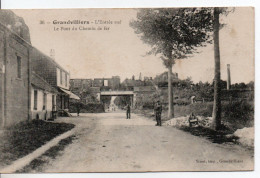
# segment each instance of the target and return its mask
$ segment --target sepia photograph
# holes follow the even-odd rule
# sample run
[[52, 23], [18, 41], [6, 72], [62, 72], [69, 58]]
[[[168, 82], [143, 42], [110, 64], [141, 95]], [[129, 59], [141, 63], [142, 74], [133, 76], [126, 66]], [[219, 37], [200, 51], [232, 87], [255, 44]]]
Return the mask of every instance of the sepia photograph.
[[255, 7], [190, 7], [170, 8], [96, 8], [74, 9], [0, 9], [0, 173], [70, 173], [135, 172], [250, 171], [254, 171], [255, 104]]

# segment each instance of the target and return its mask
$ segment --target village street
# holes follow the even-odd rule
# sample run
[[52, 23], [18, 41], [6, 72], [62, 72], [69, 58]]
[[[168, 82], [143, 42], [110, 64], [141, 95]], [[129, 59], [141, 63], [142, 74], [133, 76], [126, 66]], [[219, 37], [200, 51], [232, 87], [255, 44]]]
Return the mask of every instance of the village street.
[[207, 171], [225, 170], [229, 171], [234, 170], [249, 170], [253, 164], [253, 157], [242, 148], [236, 145], [235, 146], [215, 144], [203, 138], [197, 137], [171, 127], [164, 126], [160, 127], [155, 126], [155, 121], [150, 120], [141, 116], [133, 114], [130, 120], [125, 119], [125, 112], [119, 112], [117, 113], [83, 114], [79, 117], [59, 118], [56, 122], [66, 122], [76, 124], [76, 130], [75, 135], [76, 137], [71, 144], [66, 147], [62, 153], [43, 167], [42, 172], [106, 172], [149, 171], [202, 171], [209, 170]]

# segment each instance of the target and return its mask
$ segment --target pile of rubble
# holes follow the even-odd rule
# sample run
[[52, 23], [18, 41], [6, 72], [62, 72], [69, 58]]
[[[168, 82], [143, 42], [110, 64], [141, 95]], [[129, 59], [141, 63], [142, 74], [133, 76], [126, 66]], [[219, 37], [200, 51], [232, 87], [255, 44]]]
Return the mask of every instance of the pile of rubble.
[[[189, 116], [186, 116], [182, 117], [174, 118], [165, 122], [164, 125], [169, 126], [181, 127], [186, 126], [184, 127], [189, 127]], [[209, 128], [212, 122], [212, 117], [197, 116], [198, 120], [198, 125], [200, 125], [200, 126]]]
[[242, 129], [237, 129], [234, 133], [233, 135], [236, 137], [238, 137], [238, 142], [243, 145], [246, 146], [250, 147], [254, 147], [254, 127], [250, 127], [248, 128], [246, 127]]
[[[242, 129], [238, 129], [232, 134], [226, 135], [226, 137], [232, 137], [237, 138], [237, 141], [242, 145], [249, 147], [254, 147], [254, 127], [250, 127], [248, 128], [246, 127]], [[168, 126], [172, 126], [180, 128], [181, 127], [189, 127], [189, 116], [186, 116], [182, 117], [174, 118], [165, 122], [164, 125]], [[207, 128], [209, 128], [212, 122], [212, 117], [195, 116], [198, 118], [198, 125]]]
[[188, 128], [189, 124], [188, 117], [189, 119], [188, 115], [187, 117], [180, 117], [171, 119], [165, 122], [164, 125], [169, 126], [174, 126], [176, 127], [187, 126]]
[[198, 121], [200, 126], [209, 128], [211, 126], [213, 119], [212, 117], [196, 116], [198, 117]]

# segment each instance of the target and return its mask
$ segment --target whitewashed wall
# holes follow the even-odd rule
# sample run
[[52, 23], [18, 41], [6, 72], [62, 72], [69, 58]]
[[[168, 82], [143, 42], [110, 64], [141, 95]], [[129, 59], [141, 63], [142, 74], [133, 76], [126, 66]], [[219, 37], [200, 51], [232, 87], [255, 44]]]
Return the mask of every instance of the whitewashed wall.
[[[31, 92], [31, 110], [34, 111], [42, 111], [43, 107], [43, 91], [38, 89], [36, 89], [32, 87]], [[34, 91], [37, 90], [37, 110], [34, 109]]]
[[[31, 115], [32, 119], [36, 119], [38, 114], [40, 120], [41, 119], [49, 119], [53, 116], [51, 115], [52, 111], [52, 106], [53, 108], [52, 101], [52, 95], [54, 95], [54, 105], [56, 105], [56, 94], [54, 94], [50, 92], [45, 92], [47, 94], [46, 97], [46, 107], [44, 111], [43, 108], [44, 102], [43, 95], [44, 97], [44, 91], [33, 87], [31, 89]], [[34, 90], [37, 90], [37, 110], [34, 110]]]
[[[47, 103], [46, 101], [47, 105], [47, 109], [48, 111], [52, 111], [52, 93], [47, 93]], [[54, 103], [55, 101], [56, 97], [55, 99], [54, 97]]]
[[[37, 89], [36, 89], [32, 87], [31, 92], [31, 111], [43, 111], [43, 97], [44, 93], [43, 90]], [[47, 95], [46, 100], [47, 100], [46, 103], [46, 109], [44, 110], [51, 111], [52, 111], [52, 96], [53, 94], [49, 92], [46, 92]], [[37, 98], [37, 110], [34, 110], [34, 90], [37, 90], [38, 93]], [[56, 96], [55, 94], [54, 103], [56, 106]]]
[[[62, 74], [60, 73], [61, 69], [57, 68], [56, 70], [57, 74], [57, 86], [67, 89], [69, 89], [69, 82], [70, 78], [69, 74], [65, 73], [66, 72], [62, 71]], [[62, 84], [61, 81], [61, 76], [60, 75], [62, 75]], [[65, 74], [66, 76], [67, 74], [67, 81], [66, 80]], [[67, 84], [66, 86], [66, 81], [67, 83]]]

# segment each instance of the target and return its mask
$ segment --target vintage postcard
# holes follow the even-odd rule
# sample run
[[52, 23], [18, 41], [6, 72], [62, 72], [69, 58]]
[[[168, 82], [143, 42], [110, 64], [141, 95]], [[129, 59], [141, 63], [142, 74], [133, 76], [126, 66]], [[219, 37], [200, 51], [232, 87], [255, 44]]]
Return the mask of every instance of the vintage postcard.
[[255, 23], [253, 7], [188, 7], [182, 8], [97, 9], [2, 10], [0, 12], [0, 173], [101, 172], [151, 172], [174, 171], [254, 171], [254, 59]]

